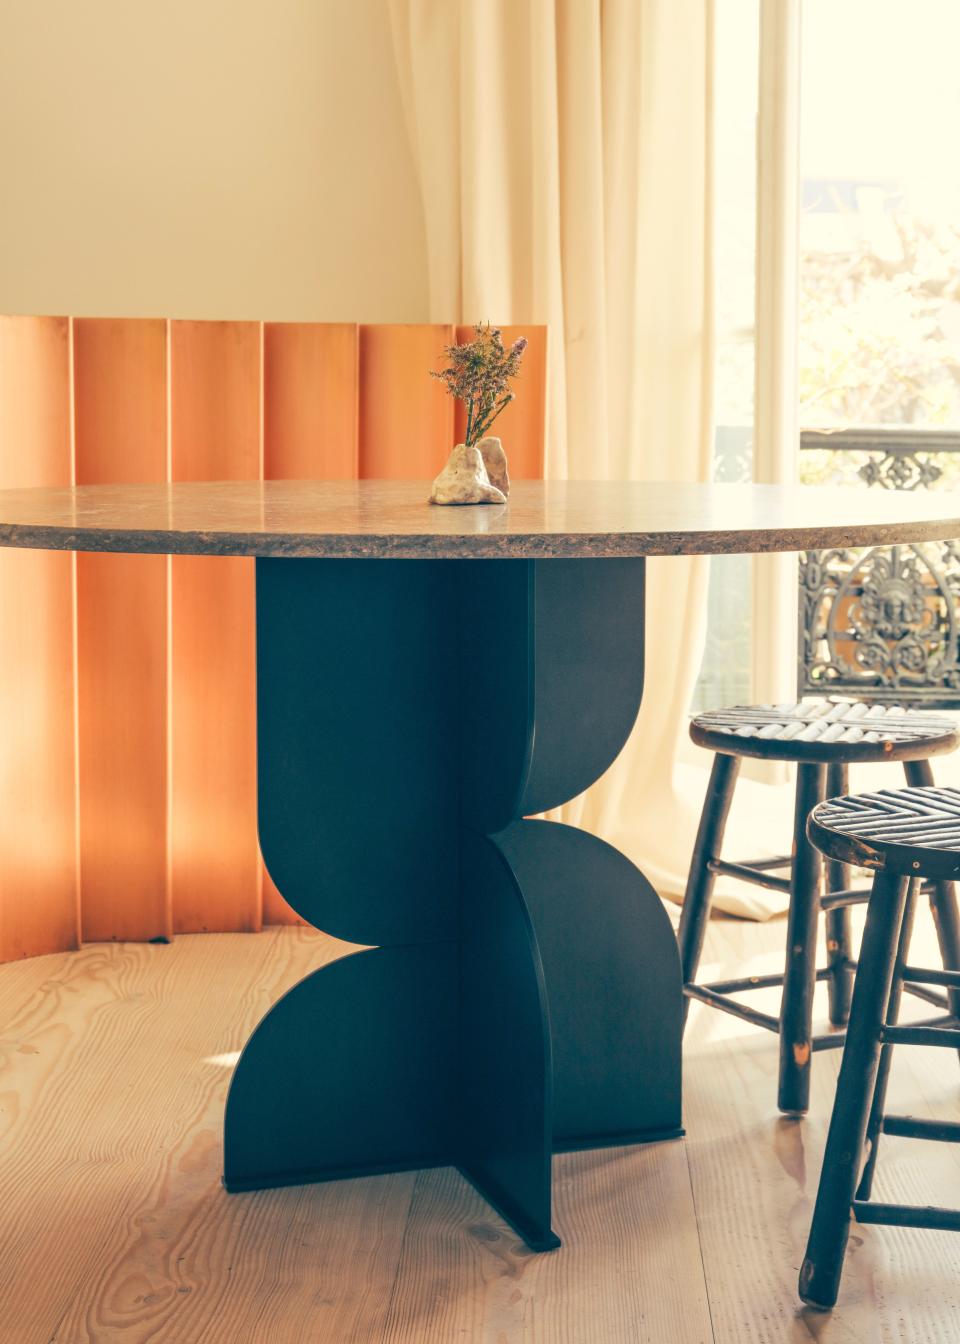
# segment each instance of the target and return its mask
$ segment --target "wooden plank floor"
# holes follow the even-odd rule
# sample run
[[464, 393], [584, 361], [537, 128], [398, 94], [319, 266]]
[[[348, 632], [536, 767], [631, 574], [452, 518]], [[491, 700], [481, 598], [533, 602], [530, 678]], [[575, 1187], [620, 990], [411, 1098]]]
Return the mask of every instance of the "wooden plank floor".
[[[309, 970], [342, 952], [345, 946], [301, 927], [262, 933], [184, 936], [169, 946], [105, 945], [0, 967], [0, 1343], [7, 1344], [415, 1344], [638, 1344], [947, 1344], [960, 1338], [960, 1236], [895, 1229], [855, 1228], [839, 1308], [830, 1316], [801, 1310], [795, 1291], [839, 1055], [816, 1057], [813, 1115], [802, 1123], [779, 1119], [774, 1104], [777, 1043], [730, 1018], [693, 1007], [687, 1043], [684, 1142], [568, 1155], [556, 1158], [556, 1225], [565, 1245], [555, 1254], [532, 1256], [455, 1173], [442, 1170], [227, 1197], [219, 1183], [222, 1108], [233, 1055], [264, 1008]], [[885, 1138], [877, 1194], [886, 1198], [960, 1204], [960, 1152], [948, 1146]], [[901, 1049], [893, 1076], [894, 1101], [905, 1110], [959, 1118], [960, 1067], [952, 1053]], [[711, 977], [773, 968], [785, 926], [713, 922], [706, 954]], [[928, 952], [929, 923], [919, 935]]]

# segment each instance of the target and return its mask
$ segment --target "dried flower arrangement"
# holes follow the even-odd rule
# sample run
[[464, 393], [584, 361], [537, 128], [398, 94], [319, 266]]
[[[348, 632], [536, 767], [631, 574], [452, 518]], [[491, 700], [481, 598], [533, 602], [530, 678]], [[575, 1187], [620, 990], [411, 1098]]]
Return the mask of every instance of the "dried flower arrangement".
[[499, 439], [488, 435], [489, 428], [514, 397], [509, 381], [518, 375], [527, 340], [519, 338], [508, 349], [504, 345], [501, 331], [488, 323], [475, 325], [473, 342], [443, 348], [449, 364], [430, 375], [442, 381], [450, 394], [464, 403], [467, 411], [465, 442], [455, 447], [446, 466], [434, 482], [430, 500], [440, 504], [505, 503], [509, 488], [506, 457]]

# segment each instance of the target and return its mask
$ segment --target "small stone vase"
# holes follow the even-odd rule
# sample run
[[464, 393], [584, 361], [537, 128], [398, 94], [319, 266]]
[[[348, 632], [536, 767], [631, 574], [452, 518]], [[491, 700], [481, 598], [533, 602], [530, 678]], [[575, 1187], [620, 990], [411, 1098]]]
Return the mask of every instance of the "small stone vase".
[[453, 449], [446, 465], [434, 481], [430, 497], [430, 503], [443, 505], [504, 504], [509, 490], [509, 479], [506, 456], [498, 437], [485, 437], [475, 446], [458, 445]]

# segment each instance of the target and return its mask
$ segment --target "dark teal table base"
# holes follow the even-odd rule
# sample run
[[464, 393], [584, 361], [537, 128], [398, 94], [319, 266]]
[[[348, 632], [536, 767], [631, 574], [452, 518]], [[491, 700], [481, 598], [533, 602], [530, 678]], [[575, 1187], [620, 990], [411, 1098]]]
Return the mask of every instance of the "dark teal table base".
[[557, 823], [522, 819], [577, 797], [615, 759], [633, 726], [643, 690], [643, 559], [509, 560], [343, 560], [282, 558], [257, 560], [259, 823], [263, 857], [278, 888], [303, 919], [337, 937], [371, 946], [308, 975], [267, 1013], [242, 1052], [227, 1099], [224, 1184], [234, 1191], [441, 1165], [456, 1165], [534, 1250], [558, 1246], [551, 1224], [551, 1160], [554, 1150], [635, 1143], [681, 1135], [681, 971], [672, 926], [652, 886], [624, 856], [592, 835]]

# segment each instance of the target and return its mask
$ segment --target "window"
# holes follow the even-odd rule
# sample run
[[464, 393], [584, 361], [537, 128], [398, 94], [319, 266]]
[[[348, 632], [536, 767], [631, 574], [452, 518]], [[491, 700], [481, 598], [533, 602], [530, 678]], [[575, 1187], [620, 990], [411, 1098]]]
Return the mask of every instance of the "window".
[[[955, 0], [911, 0], [911, 4], [858, 0], [805, 0], [802, 71], [800, 270], [800, 355], [801, 479], [807, 483], [834, 482], [873, 488], [960, 488], [960, 158], [953, 148], [960, 104], [955, 55], [960, 43], [960, 7]], [[954, 705], [960, 702], [960, 661], [957, 630], [960, 605], [960, 547], [952, 544], [812, 555], [801, 580], [805, 639], [801, 659], [801, 687], [867, 693], [876, 698]]]

